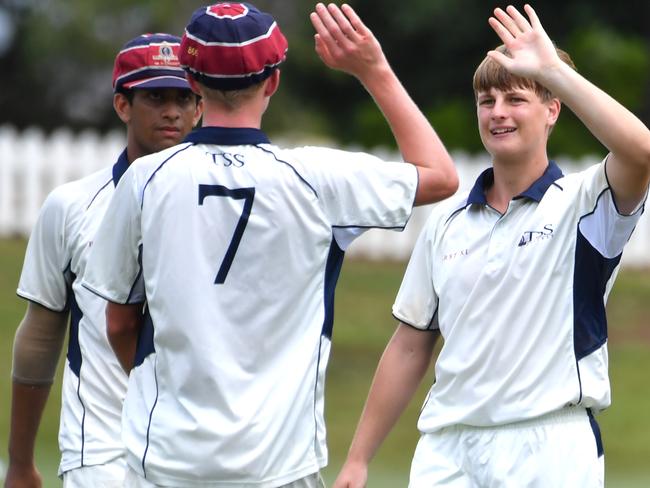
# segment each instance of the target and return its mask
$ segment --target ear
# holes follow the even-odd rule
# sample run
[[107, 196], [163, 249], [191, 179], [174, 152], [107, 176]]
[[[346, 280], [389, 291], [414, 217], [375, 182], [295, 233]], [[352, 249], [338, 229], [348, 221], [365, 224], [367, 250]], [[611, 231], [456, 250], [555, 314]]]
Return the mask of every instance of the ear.
[[550, 127], [554, 126], [560, 114], [561, 108], [561, 101], [557, 98], [553, 98], [547, 103], [548, 111], [547, 122]]
[[270, 97], [276, 92], [279, 87], [280, 79], [280, 70], [276, 68], [266, 81], [264, 88], [264, 93], [265, 97]]
[[187, 74], [186, 73], [186, 77], [191, 89], [197, 96], [201, 96], [201, 93], [199, 85], [197, 81], [191, 75]]
[[196, 105], [195, 112], [193, 118], [193, 122], [192, 127], [196, 127], [203, 114], [204, 105], [203, 98], [199, 98], [199, 99]]
[[130, 122], [131, 116], [131, 104], [128, 99], [124, 94], [120, 93], [115, 93], [113, 100], [113, 106], [115, 111], [122, 122], [126, 124]]

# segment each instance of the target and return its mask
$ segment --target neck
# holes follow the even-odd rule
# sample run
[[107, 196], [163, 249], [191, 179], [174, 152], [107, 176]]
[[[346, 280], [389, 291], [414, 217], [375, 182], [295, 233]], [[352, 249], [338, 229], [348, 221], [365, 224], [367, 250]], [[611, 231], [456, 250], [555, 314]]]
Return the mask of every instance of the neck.
[[204, 113], [203, 118], [202, 126], [206, 127], [211, 126], [239, 128], [261, 128], [261, 114], [259, 115], [242, 112], [234, 112], [226, 113], [215, 111], [209, 113], [207, 109]]
[[126, 154], [129, 165], [134, 161], [143, 156], [147, 154], [138, 148], [136, 144], [131, 142], [130, 140], [127, 140]]
[[495, 159], [493, 162], [494, 176], [494, 183], [487, 191], [486, 197], [487, 197], [488, 204], [502, 213], [506, 211], [509, 203], [514, 197], [520, 194], [527, 189], [538, 179], [543, 175], [548, 166], [548, 159], [545, 153], [542, 157], [530, 159], [523, 166], [520, 159], [518, 162], [501, 159]]

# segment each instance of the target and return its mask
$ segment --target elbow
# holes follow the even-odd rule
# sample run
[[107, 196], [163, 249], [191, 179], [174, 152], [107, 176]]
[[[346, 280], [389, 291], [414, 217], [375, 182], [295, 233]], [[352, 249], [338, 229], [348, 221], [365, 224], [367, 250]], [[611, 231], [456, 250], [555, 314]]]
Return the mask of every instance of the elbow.
[[459, 187], [459, 179], [458, 174], [455, 168], [453, 169], [446, 179], [446, 185], [444, 190], [445, 196], [442, 198], [447, 198], [455, 194]]
[[649, 172], [650, 170], [650, 136], [646, 139], [645, 144], [643, 150], [643, 157], [644, 165]]
[[142, 313], [142, 304], [132, 305], [123, 305], [108, 303], [106, 307], [106, 333], [109, 338], [116, 338], [133, 335], [141, 328], [143, 316]]
[[107, 321], [106, 328], [106, 333], [109, 339], [122, 337], [127, 336], [133, 333], [136, 329], [133, 323], [126, 322], [122, 321], [111, 320]]
[[421, 205], [431, 204], [445, 199], [455, 194], [459, 187], [459, 178], [455, 168], [452, 164], [451, 167], [445, 171], [428, 170], [419, 170], [419, 177], [418, 188], [416, 194], [415, 205]]

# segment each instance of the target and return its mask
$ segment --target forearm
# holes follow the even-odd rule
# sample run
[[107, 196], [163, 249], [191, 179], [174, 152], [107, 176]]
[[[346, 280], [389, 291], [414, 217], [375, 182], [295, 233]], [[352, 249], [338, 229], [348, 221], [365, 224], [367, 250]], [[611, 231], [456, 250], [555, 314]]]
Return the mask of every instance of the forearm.
[[430, 180], [426, 187], [420, 189], [416, 203], [427, 203], [447, 197], [457, 189], [458, 177], [451, 157], [434, 129], [405, 89], [390, 67], [386, 65], [359, 79], [378, 105], [391, 129], [404, 160], [418, 167], [421, 175]]
[[128, 374], [134, 366], [138, 335], [143, 323], [143, 304], [129, 304], [125, 305], [108, 302], [106, 308], [107, 336], [110, 344], [120, 364], [126, 373]]
[[345, 4], [340, 8], [330, 2], [326, 8], [324, 4], [319, 3], [310, 18], [316, 30], [316, 51], [328, 67], [341, 70], [354, 76], [361, 82], [371, 95], [383, 113], [393, 133], [404, 160], [415, 165], [418, 170], [419, 178], [415, 204], [433, 203], [454, 193], [458, 186], [458, 177], [451, 158], [433, 129], [399, 81], [386, 59], [380, 45], [372, 33], [363, 23], [349, 5]]
[[[434, 347], [438, 333], [417, 331], [405, 325], [400, 325], [387, 347], [380, 361], [362, 414], [348, 454], [347, 463], [359, 463], [367, 465], [375, 454], [377, 450], [392, 429], [417, 390], [431, 362]], [[409, 336], [407, 341], [403, 341], [405, 336]]]
[[118, 360], [124, 371], [128, 374], [132, 369], [134, 364], [137, 341], [137, 331], [130, 331], [129, 333], [115, 334], [109, 334], [108, 336], [109, 342]]
[[9, 443], [9, 464], [5, 484], [6, 488], [21, 487], [41, 487], [41, 479], [34, 462], [34, 448], [37, 434], [56, 369], [67, 327], [66, 323], [68, 314], [64, 312], [55, 312], [30, 301], [27, 308], [26, 314], [16, 332], [13, 347], [13, 377]]
[[39, 386], [25, 385], [14, 381], [12, 387], [12, 395], [9, 442], [9, 461], [11, 469], [29, 468], [33, 465], [35, 440], [50, 390], [50, 385]]
[[545, 86], [567, 106], [571, 109], [596, 138], [613, 154], [620, 160], [639, 165], [646, 169], [650, 169], [650, 131], [636, 116], [613, 98], [590, 82], [565, 64], [561, 64], [553, 69], [544, 70], [539, 81]]

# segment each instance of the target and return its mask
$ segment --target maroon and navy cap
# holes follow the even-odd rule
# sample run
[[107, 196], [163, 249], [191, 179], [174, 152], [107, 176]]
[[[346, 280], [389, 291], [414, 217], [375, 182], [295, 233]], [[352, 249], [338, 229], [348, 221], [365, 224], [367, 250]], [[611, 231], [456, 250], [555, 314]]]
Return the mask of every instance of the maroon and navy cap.
[[117, 92], [126, 89], [140, 89], [169, 88], [190, 89], [185, 72], [179, 62], [178, 55], [181, 38], [163, 33], [155, 33], [138, 36], [125, 44], [118, 54], [115, 60], [113, 74], [113, 91]]
[[192, 77], [211, 88], [222, 90], [242, 89], [262, 81], [268, 77], [286, 57], [288, 43], [272, 16], [259, 10], [250, 4], [242, 3], [221, 3], [197, 9], [193, 14], [182, 38], [179, 57], [181, 66], [186, 69]]

